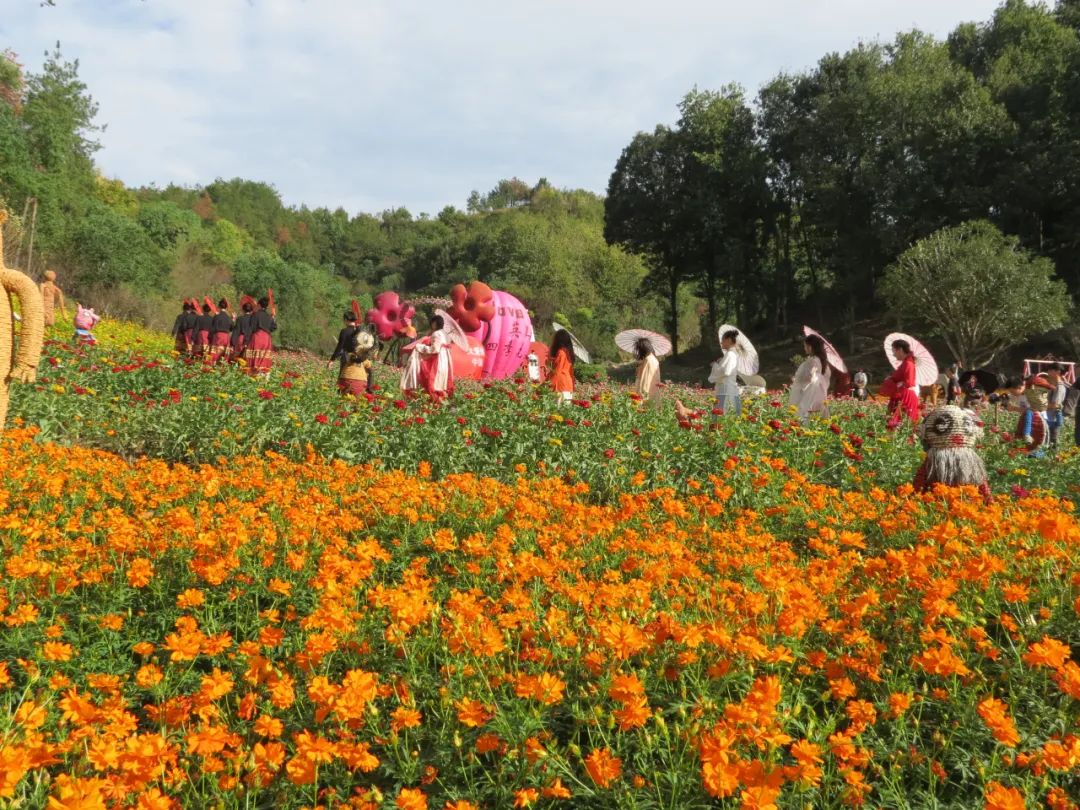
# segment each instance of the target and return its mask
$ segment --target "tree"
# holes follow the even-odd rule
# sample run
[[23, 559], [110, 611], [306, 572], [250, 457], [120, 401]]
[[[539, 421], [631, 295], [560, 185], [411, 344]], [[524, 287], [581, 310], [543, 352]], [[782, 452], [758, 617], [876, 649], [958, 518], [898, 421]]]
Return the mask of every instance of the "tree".
[[170, 202], [144, 203], [140, 208], [136, 218], [138, 223], [160, 249], [170, 250], [200, 231], [203, 226], [198, 216], [189, 209], [183, 209]]
[[1020, 247], [1018, 238], [1004, 235], [989, 221], [972, 221], [938, 231], [913, 245], [886, 272], [880, 292], [894, 313], [920, 321], [931, 333], [943, 338], [958, 363], [968, 368], [989, 364], [1000, 351], [1029, 337], [1061, 327], [1069, 313], [1070, 301], [1065, 283], [1056, 278], [1052, 261], [1031, 255]]
[[73, 230], [68, 250], [72, 266], [76, 268], [76, 281], [78, 286], [99, 292], [110, 287], [125, 285], [136, 291], [148, 292], [163, 290], [167, 267], [161, 252], [144, 230], [139, 225], [100, 202], [95, 202], [89, 213], [82, 218]]
[[649, 281], [663, 292], [668, 302], [668, 325], [676, 355], [678, 351], [679, 315], [679, 290], [687, 275], [687, 230], [683, 222], [685, 195], [685, 153], [678, 142], [678, 133], [660, 124], [652, 133], [638, 133], [621, 154], [609, 182], [605, 208], [604, 236], [607, 241], [643, 255], [651, 266]]
[[679, 143], [685, 154], [684, 220], [702, 293], [707, 303], [710, 332], [714, 334], [719, 321], [718, 305], [723, 297], [726, 311], [734, 313], [739, 324], [752, 314], [749, 306], [761, 289], [760, 260], [775, 205], [768, 185], [766, 153], [758, 142], [753, 111], [745, 104], [741, 88], [731, 85], [716, 93], [693, 90], [680, 103]]

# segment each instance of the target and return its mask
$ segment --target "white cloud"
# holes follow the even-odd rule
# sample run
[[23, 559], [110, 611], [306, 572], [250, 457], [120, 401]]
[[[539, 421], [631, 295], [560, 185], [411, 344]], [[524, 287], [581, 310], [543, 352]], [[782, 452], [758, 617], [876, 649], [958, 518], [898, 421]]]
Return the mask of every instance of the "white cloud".
[[59, 39], [66, 57], [80, 59], [82, 76], [101, 105], [100, 119], [109, 124], [98, 159], [105, 172], [132, 184], [196, 183], [233, 175], [273, 182], [289, 203], [374, 210], [400, 205], [433, 213], [446, 204], [461, 205], [471, 188], [486, 189], [508, 174], [602, 191], [619, 152], [636, 131], [674, 120], [677, 101], [693, 85], [710, 89], [734, 80], [752, 92], [778, 72], [806, 69], [826, 53], [917, 26], [943, 37], [962, 19], [989, 19], [998, 0], [833, 0], [829, 2], [669, 0], [663, 4], [644, 0], [462, 0], [456, 3], [408, 0], [63, 0], [54, 8], [39, 8], [28, 0], [2, 0], [21, 8], [0, 18], [0, 47], [13, 47], [33, 71], [40, 65], [39, 54]]

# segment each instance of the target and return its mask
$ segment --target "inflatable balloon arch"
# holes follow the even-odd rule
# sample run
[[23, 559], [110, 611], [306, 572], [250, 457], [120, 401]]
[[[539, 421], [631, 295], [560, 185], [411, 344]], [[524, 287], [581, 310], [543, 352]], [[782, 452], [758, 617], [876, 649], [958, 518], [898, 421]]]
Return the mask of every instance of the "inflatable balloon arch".
[[[530, 371], [530, 354], [536, 358], [536, 368], [531, 371], [534, 381], [542, 379], [548, 351], [547, 346], [536, 341], [530, 316], [524, 304], [510, 293], [494, 290], [482, 282], [472, 282], [468, 287], [459, 283], [450, 292], [450, 302], [438, 299], [417, 299], [415, 303], [442, 305], [466, 333], [469, 346], [467, 351], [456, 346], [450, 347], [456, 379], [502, 380], [520, 371]], [[380, 340], [388, 344], [387, 359], [399, 357], [416, 338], [416, 328], [411, 324], [416, 312], [414, 303], [403, 302], [395, 291], [377, 294], [365, 320], [374, 329]]]

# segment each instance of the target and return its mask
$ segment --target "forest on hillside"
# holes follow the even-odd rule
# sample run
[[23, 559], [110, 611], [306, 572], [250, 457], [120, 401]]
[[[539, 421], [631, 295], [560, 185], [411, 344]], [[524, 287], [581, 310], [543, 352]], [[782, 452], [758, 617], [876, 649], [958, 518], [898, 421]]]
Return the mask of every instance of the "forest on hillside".
[[[825, 56], [811, 70], [777, 76], [751, 98], [738, 86], [691, 90], [678, 104], [678, 120], [638, 134], [613, 161], [607, 196], [511, 178], [431, 216], [398, 208], [372, 214], [285, 205], [272, 183], [238, 178], [215, 180], [203, 186], [131, 188], [101, 175], [93, 160], [102, 135], [97, 106], [78, 74], [78, 64], [53, 51], [38, 70], [25, 68], [11, 51], [0, 57], [0, 204], [13, 214], [7, 230], [7, 261], [36, 275], [55, 268], [69, 293], [107, 312], [161, 327], [170, 324], [181, 297], [208, 292], [227, 296], [273, 287], [282, 313], [282, 342], [293, 347], [324, 348], [350, 298], [365, 302], [385, 288], [411, 295], [442, 295], [456, 282], [479, 279], [527, 300], [542, 330], [556, 315], [605, 356], [611, 333], [625, 326], [649, 326], [675, 333], [682, 348], [715, 339], [714, 325], [730, 319], [762, 335], [785, 336], [806, 318], [852, 340], [861, 321], [886, 311], [881, 285], [889, 267], [914, 243], [950, 226], [986, 220], [1012, 240], [1006, 244], [1048, 261], [1072, 297], [1080, 293], [1080, 0], [1060, 0], [1054, 8], [1007, 0], [987, 22], [960, 24], [944, 42], [916, 30]], [[934, 329], [929, 312], [888, 312], [899, 325]], [[1056, 338], [1080, 352], [1074, 316]]]

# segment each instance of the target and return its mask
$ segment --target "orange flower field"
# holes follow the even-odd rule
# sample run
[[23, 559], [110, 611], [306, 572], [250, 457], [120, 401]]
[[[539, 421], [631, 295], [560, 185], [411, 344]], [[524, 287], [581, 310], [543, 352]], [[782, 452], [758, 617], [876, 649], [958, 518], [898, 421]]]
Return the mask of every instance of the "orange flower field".
[[475, 808], [916, 807], [1075, 808], [1080, 786], [1080, 531], [1072, 502], [1046, 493], [996, 498], [990, 507], [965, 490], [915, 497], [908, 488], [840, 490], [813, 483], [777, 455], [739, 455], [678, 492], [635, 477], [616, 498], [598, 499], [571, 477], [498, 482], [466, 474], [431, 477], [331, 461], [239, 456], [199, 468], [43, 442], [25, 427], [0, 438], [0, 534], [4, 565], [0, 607], [0, 808], [240, 807]]

